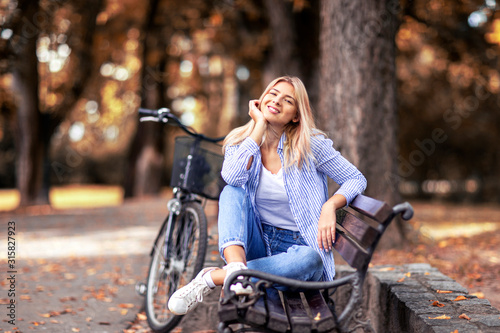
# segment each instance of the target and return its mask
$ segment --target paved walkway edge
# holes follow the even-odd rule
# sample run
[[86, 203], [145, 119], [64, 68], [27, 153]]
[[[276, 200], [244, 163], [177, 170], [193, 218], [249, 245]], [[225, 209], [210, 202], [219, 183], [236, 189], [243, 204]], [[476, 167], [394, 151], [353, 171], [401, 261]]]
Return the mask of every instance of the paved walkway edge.
[[[424, 332], [448, 333], [457, 331], [461, 333], [494, 332], [500, 332], [500, 311], [491, 305], [487, 299], [480, 299], [473, 295], [469, 294], [465, 288], [452, 279], [441, 273], [435, 268], [427, 264], [409, 264], [401, 266], [379, 266], [371, 268], [364, 285], [363, 308], [376, 332], [397, 332], [420, 333]], [[336, 306], [343, 307], [346, 291], [336, 293]], [[337, 266], [337, 273], [340, 277], [350, 271], [349, 266]]]

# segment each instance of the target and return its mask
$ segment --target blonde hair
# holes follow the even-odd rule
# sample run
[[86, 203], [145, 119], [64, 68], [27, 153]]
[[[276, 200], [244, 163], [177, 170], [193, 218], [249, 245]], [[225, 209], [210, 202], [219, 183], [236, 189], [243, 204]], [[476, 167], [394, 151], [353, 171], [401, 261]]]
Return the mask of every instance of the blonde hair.
[[[286, 136], [286, 140], [284, 146], [285, 168], [297, 163], [299, 169], [303, 164], [305, 160], [308, 165], [308, 158], [311, 154], [310, 141], [311, 135], [324, 134], [324, 133], [316, 129], [308, 95], [305, 86], [299, 78], [290, 76], [284, 76], [275, 79], [268, 85], [262, 94], [259, 99], [259, 105], [261, 105], [263, 99], [276, 84], [280, 82], [286, 82], [292, 85], [294, 89], [295, 100], [297, 101], [297, 113], [299, 120], [298, 122], [291, 122], [285, 125], [284, 132]], [[223, 152], [225, 152], [226, 147], [236, 145], [240, 143], [250, 135], [255, 126], [255, 122], [252, 118], [248, 123], [231, 131], [225, 138], [223, 146]]]

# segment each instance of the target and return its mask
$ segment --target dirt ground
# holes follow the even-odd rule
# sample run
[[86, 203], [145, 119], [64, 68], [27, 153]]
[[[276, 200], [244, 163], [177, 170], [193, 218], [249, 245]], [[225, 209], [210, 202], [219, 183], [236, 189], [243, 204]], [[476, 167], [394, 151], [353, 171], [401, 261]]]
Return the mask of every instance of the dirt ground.
[[409, 224], [420, 233], [402, 249], [377, 250], [372, 261], [373, 265], [388, 264], [399, 264], [419, 262], [428, 263], [437, 268], [444, 274], [449, 276], [468, 289], [470, 293], [482, 298], [488, 299], [493, 306], [500, 309], [500, 285], [498, 277], [500, 276], [500, 206], [488, 204], [480, 205], [457, 205], [440, 203], [411, 202], [416, 214]]

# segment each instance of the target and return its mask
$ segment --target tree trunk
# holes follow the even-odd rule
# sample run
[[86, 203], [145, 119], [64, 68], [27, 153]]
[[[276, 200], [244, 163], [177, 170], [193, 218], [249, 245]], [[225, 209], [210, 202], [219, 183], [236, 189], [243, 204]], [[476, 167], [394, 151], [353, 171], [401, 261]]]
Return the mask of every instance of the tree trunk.
[[31, 22], [39, 10], [38, 1], [23, 1], [19, 6], [23, 16], [16, 28], [15, 34], [17, 38], [13, 46], [14, 55], [12, 71], [13, 75], [13, 84], [17, 98], [18, 108], [16, 123], [17, 172], [16, 177], [17, 185], [21, 198], [21, 206], [40, 202], [44, 203], [48, 202], [41, 191], [44, 149], [43, 143], [40, 139], [40, 128], [41, 116], [39, 110], [39, 104], [38, 87], [39, 81], [36, 52], [36, 44], [39, 30]]
[[304, 83], [307, 89], [311, 104], [315, 110], [318, 100], [318, 82], [319, 72], [318, 68], [319, 48], [319, 0], [311, 0], [307, 2], [308, 5], [303, 8], [293, 9], [294, 5], [292, 1], [275, 0], [265, 0], [264, 2], [266, 11], [268, 14], [271, 42], [268, 56], [263, 71], [263, 85], [265, 86], [275, 78], [284, 75], [291, 75], [299, 77]]
[[[370, 1], [354, 0], [323, 0], [321, 4], [320, 66], [321, 70], [320, 87], [319, 122], [333, 140], [334, 144], [348, 160], [358, 167], [368, 180], [367, 194], [391, 204], [398, 202], [397, 176], [397, 119], [395, 57], [395, 36], [398, 24], [391, 0], [376, 0]], [[390, 246], [401, 245], [404, 240], [404, 234], [395, 222], [392, 230], [387, 231], [384, 243]]]
[[[47, 24], [50, 16], [45, 14], [37, 1], [19, 1], [18, 10], [21, 15], [15, 19], [14, 31], [10, 53], [15, 93], [18, 101], [16, 142], [17, 156], [17, 171], [16, 175], [17, 185], [20, 192], [22, 206], [34, 204], [49, 204], [50, 172], [50, 162], [48, 154], [51, 136], [81, 95], [88, 78], [91, 73], [91, 51], [95, 27], [96, 17], [100, 9], [101, 0], [95, 0], [91, 7], [87, 5], [88, 11], [84, 11], [82, 27], [84, 35], [79, 41], [79, 49], [80, 73], [74, 73], [78, 78], [69, 91], [61, 91], [60, 93], [65, 96], [64, 102], [59, 105], [57, 110], [40, 110], [38, 61], [36, 53], [37, 40], [41, 31], [48, 28], [40, 24]], [[40, 18], [44, 15], [44, 21]]]
[[292, 3], [281, 0], [265, 0], [264, 4], [269, 17], [271, 41], [271, 45], [267, 61], [263, 73], [264, 87], [275, 78], [279, 76], [290, 75], [301, 76], [299, 61], [296, 50], [296, 42], [297, 38], [295, 33], [292, 9]]
[[[162, 185], [163, 159], [163, 142], [164, 124], [147, 122], [139, 124], [129, 152], [127, 174], [124, 184], [125, 197], [152, 195], [159, 193]], [[158, 73], [164, 70], [166, 60], [163, 29], [154, 24], [159, 0], [151, 0], [149, 11], [146, 16], [145, 39], [143, 54], [143, 62], [141, 94], [141, 105], [146, 108], [153, 109], [164, 106], [166, 102], [163, 96], [164, 87], [162, 77]]]

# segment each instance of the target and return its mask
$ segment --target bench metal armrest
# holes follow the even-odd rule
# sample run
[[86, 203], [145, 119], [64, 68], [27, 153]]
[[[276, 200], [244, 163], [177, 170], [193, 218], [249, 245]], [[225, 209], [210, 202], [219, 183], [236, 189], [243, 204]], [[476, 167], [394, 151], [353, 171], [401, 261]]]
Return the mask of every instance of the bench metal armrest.
[[[256, 303], [260, 297], [265, 294], [265, 289], [274, 286], [286, 286], [292, 291], [319, 290], [327, 290], [339, 287], [345, 285], [350, 285], [352, 288], [352, 293], [347, 305], [338, 317], [338, 321], [341, 325], [351, 317], [354, 308], [361, 298], [362, 295], [361, 290], [364, 279], [366, 273], [366, 269], [361, 271], [355, 271], [343, 277], [331, 281], [321, 282], [303, 281], [284, 277], [254, 270], [242, 270], [232, 273], [228, 278], [224, 288], [224, 297], [221, 304], [233, 303], [238, 309], [244, 309]], [[230, 290], [230, 286], [238, 283], [242, 283], [243, 287], [252, 286], [252, 293], [242, 301], [234, 292]], [[251, 278], [258, 278], [258, 282]]]
[[[354, 282], [359, 279], [359, 275], [357, 271], [341, 278], [330, 281], [323, 282], [323, 281], [318, 282], [297, 280], [254, 270], [247, 269], [249, 270], [242, 270], [234, 272], [228, 277], [227, 282], [224, 287], [224, 292], [225, 298], [229, 298], [235, 293], [230, 290], [230, 286], [237, 283], [242, 283], [244, 287], [251, 286], [254, 291], [262, 284], [266, 289], [274, 285], [280, 285], [288, 287], [291, 291], [308, 290], [330, 289], [338, 287], [342, 285], [355, 283]], [[268, 282], [265, 284], [251, 281], [250, 277], [253, 277]]]
[[409, 220], [413, 217], [414, 213], [413, 207], [412, 207], [410, 203], [406, 202], [403, 203], [399, 204], [398, 204], [393, 207], [393, 212], [394, 216], [399, 215], [397, 214], [402, 214], [402, 218], [405, 220]]

